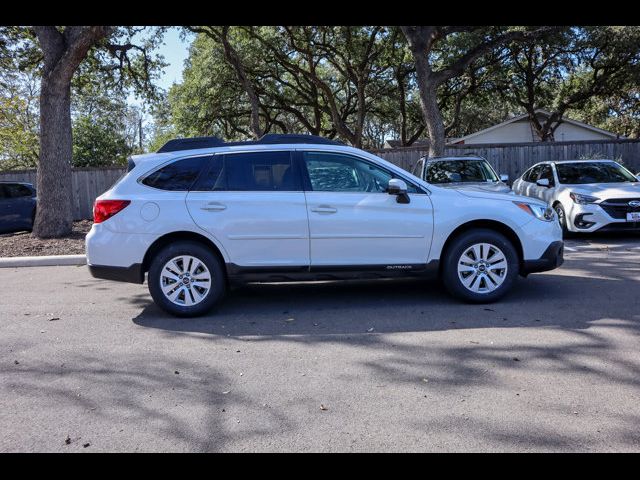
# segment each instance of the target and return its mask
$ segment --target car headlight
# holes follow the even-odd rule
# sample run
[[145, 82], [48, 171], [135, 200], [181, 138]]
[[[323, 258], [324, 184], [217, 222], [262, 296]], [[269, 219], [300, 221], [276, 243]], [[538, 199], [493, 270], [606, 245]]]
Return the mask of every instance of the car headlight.
[[555, 213], [553, 209], [547, 206], [542, 206], [535, 204], [531, 204], [523, 202], [513, 202], [515, 205], [527, 213], [535, 217], [540, 220], [549, 222], [553, 221], [555, 217]]
[[596, 201], [601, 200], [597, 197], [570, 192], [570, 197], [574, 202], [574, 203], [583, 205], [598, 202]]

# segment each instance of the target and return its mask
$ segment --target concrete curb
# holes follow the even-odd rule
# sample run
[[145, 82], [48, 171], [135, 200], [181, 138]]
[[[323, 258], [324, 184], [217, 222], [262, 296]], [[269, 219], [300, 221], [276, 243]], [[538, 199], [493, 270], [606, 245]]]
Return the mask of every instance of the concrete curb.
[[86, 255], [55, 255], [53, 256], [39, 256], [17, 257], [6, 257], [0, 258], [0, 268], [23, 267], [50, 266], [63, 266], [86, 265]]

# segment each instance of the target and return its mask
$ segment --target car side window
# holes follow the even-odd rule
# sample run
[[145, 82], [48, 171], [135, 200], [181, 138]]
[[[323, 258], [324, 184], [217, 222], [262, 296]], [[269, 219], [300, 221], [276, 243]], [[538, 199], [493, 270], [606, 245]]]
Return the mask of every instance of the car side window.
[[551, 187], [555, 186], [555, 183], [552, 168], [550, 165], [543, 165], [539, 176], [538, 179], [547, 179], [549, 182], [549, 186]]
[[201, 156], [182, 159], [171, 163], [157, 170], [144, 178], [141, 182], [145, 185], [158, 189], [172, 191], [188, 191], [192, 186], [206, 162], [208, 156]]
[[532, 183], [535, 183], [537, 179], [542, 166], [540, 165], [536, 165], [529, 170], [527, 175], [526, 176], [525, 181]]
[[6, 192], [6, 196], [9, 198], [16, 198], [31, 197], [32, 193], [31, 189], [24, 185], [18, 184], [8, 184], [4, 185]]
[[[216, 184], [221, 187], [226, 181], [226, 189], [237, 191], [302, 191], [300, 177], [290, 151], [274, 151], [272, 152], [257, 152], [230, 154], [224, 155], [224, 165], [218, 176], [223, 178]], [[215, 176], [215, 166], [213, 166], [214, 173], [210, 177]]]
[[5, 190], [4, 185], [0, 185], [0, 200], [3, 200], [7, 198], [7, 194]]
[[205, 170], [191, 190], [196, 191], [218, 191], [227, 189], [226, 175], [224, 171], [224, 155], [220, 154], [212, 157], [207, 168], [205, 166]]
[[[353, 192], [366, 192], [383, 193], [387, 191], [389, 180], [396, 177], [391, 172], [365, 161], [349, 155], [327, 152], [304, 152], [303, 157], [308, 174], [310, 184], [312, 191]], [[409, 193], [417, 193], [418, 189], [414, 185], [407, 183]]]

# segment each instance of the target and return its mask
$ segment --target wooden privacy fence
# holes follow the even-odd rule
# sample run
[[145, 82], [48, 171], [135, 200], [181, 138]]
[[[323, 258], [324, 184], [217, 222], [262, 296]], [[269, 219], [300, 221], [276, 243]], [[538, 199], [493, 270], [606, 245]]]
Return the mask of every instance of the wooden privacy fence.
[[[640, 140], [610, 140], [602, 141], [557, 142], [547, 143], [535, 142], [530, 143], [461, 145], [447, 146], [445, 150], [445, 155], [459, 155], [472, 154], [479, 155], [487, 159], [499, 174], [508, 174], [512, 181], [518, 177], [532, 165], [541, 161], [556, 160], [571, 160], [585, 158], [599, 158], [616, 160], [622, 163], [634, 173], [640, 172]], [[410, 171], [420, 157], [427, 155], [428, 151], [422, 147], [406, 147], [402, 148], [375, 150], [370, 152], [405, 169]]]
[[[448, 146], [445, 150], [445, 155], [457, 155], [474, 154], [482, 156], [490, 162], [499, 174], [507, 173], [512, 181], [518, 177], [530, 166], [540, 161], [588, 158], [606, 158], [621, 162], [635, 174], [640, 172], [640, 140], [610, 140], [608, 141], [592, 141], [570, 142], [462, 145]], [[95, 198], [110, 188], [125, 171], [125, 168], [113, 167], [103, 168], [80, 168], [72, 170], [72, 195], [74, 220], [92, 218], [92, 209]], [[372, 150], [371, 152], [410, 172], [418, 159], [428, 153], [423, 147], [406, 147], [393, 149]], [[23, 171], [0, 172], [0, 181], [21, 181], [36, 184], [36, 170]]]

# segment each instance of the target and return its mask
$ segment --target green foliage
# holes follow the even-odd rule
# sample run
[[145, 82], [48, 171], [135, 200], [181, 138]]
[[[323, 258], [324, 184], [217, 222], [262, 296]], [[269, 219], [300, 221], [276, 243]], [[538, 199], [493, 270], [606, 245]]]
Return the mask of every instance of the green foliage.
[[28, 109], [26, 101], [22, 98], [1, 96], [0, 101], [0, 170], [26, 169], [33, 168], [37, 165], [38, 153], [38, 139], [37, 132], [25, 117], [25, 113]]
[[504, 49], [501, 61], [495, 65], [492, 73], [496, 80], [496, 90], [500, 92], [504, 101], [531, 114], [536, 108], [551, 111], [554, 117], [535, 127], [542, 139], [552, 138], [554, 129], [565, 114], [623, 135], [638, 135], [638, 81], [640, 77], [640, 27], [585, 26], [581, 27], [566, 27], [550, 34], [539, 42], [511, 45]]
[[622, 89], [617, 93], [604, 97], [592, 97], [582, 109], [570, 110], [571, 117], [589, 124], [595, 125], [624, 137], [632, 139], [640, 139], [640, 91], [638, 88], [639, 83], [636, 82], [635, 85], [631, 85], [627, 88]]
[[[365, 148], [380, 148], [386, 139], [401, 139], [406, 145], [426, 136], [413, 59], [405, 38], [397, 27], [354, 26], [246, 27], [229, 27], [226, 37], [259, 99], [260, 129], [266, 133], [310, 133], [360, 144]], [[93, 47], [72, 80], [73, 164], [78, 166], [122, 164], [129, 154], [156, 150], [169, 139], [182, 136], [217, 135], [230, 141], [251, 138], [251, 101], [221, 41], [222, 27], [189, 27], [195, 31], [182, 81], [164, 92], [154, 86], [166, 61], [155, 53], [165, 28], [116, 27], [112, 35]], [[501, 45], [479, 57], [461, 74], [439, 86], [437, 96], [448, 138], [463, 136], [500, 122], [513, 115], [540, 108], [574, 118], [628, 137], [640, 139], [640, 27], [584, 27], [559, 28], [539, 40]], [[38, 92], [42, 53], [30, 27], [0, 27], [0, 169], [33, 168], [38, 162]], [[529, 27], [484, 26], [465, 29], [458, 27], [433, 49], [430, 60], [435, 71], [445, 68], [480, 42], [505, 32]], [[124, 104], [130, 91], [152, 106], [153, 124], [141, 133], [144, 112]], [[539, 126], [543, 135], [552, 134], [554, 123]]]
[[[72, 80], [73, 166], [94, 166], [123, 164], [129, 154], [142, 152], [141, 137], [141, 120], [144, 113], [139, 108], [127, 106], [124, 100], [130, 92], [147, 101], [156, 101], [161, 95], [154, 83], [166, 64], [161, 56], [153, 53], [163, 38], [164, 27], [116, 27], [111, 35], [93, 47], [85, 60], [81, 63]], [[0, 170], [36, 168], [39, 155], [39, 86], [42, 63], [42, 52], [31, 27], [2, 26], [0, 30]], [[66, 27], [56, 27], [61, 31]]]
[[89, 167], [119, 165], [125, 165], [129, 155], [141, 152], [139, 137], [140, 119], [141, 112], [127, 104], [117, 93], [95, 84], [85, 84], [84, 89], [76, 91], [72, 108], [73, 128], [73, 150], [72, 165], [78, 167]]
[[38, 99], [37, 80], [31, 76], [14, 70], [6, 71], [0, 71], [0, 83], [2, 87], [0, 91], [0, 171], [7, 170], [36, 168], [39, 151], [38, 126], [38, 114], [37, 103]]
[[98, 120], [94, 117], [81, 116], [75, 120], [73, 126], [74, 135], [73, 140], [73, 167], [90, 167], [116, 165], [126, 165], [127, 156], [131, 154], [131, 149], [127, 144], [126, 138], [121, 134], [122, 126], [119, 122], [107, 118]]
[[87, 57], [79, 66], [72, 81], [74, 90], [78, 91], [100, 87], [112, 92], [116, 92], [122, 95], [132, 92], [138, 96], [151, 101], [156, 100], [160, 94], [155, 83], [159, 77], [162, 68], [168, 65], [161, 54], [154, 53], [161, 43], [163, 34], [167, 27], [143, 27], [121, 26], [116, 28], [112, 34], [91, 48]]
[[166, 97], [153, 104], [152, 114], [154, 119], [147, 150], [150, 152], [156, 151], [169, 140], [181, 136], [177, 133], [175, 125], [172, 122], [169, 109], [169, 103], [167, 102]]
[[[399, 104], [409, 101], [409, 128], [413, 134], [419, 121], [419, 108], [411, 90], [411, 66], [402, 37], [390, 27], [232, 27], [228, 32], [228, 40], [237, 55], [259, 99], [262, 132], [310, 133], [353, 142], [362, 137], [363, 146], [378, 147], [398, 122]], [[222, 32], [211, 27], [192, 27], [201, 30], [192, 43], [182, 83], [171, 88], [167, 98], [169, 115], [178, 135], [216, 135], [232, 140], [251, 137], [250, 121], [251, 109], [249, 98], [225, 52], [222, 43], [215, 38]], [[408, 89], [402, 99], [395, 94], [392, 56]]]

